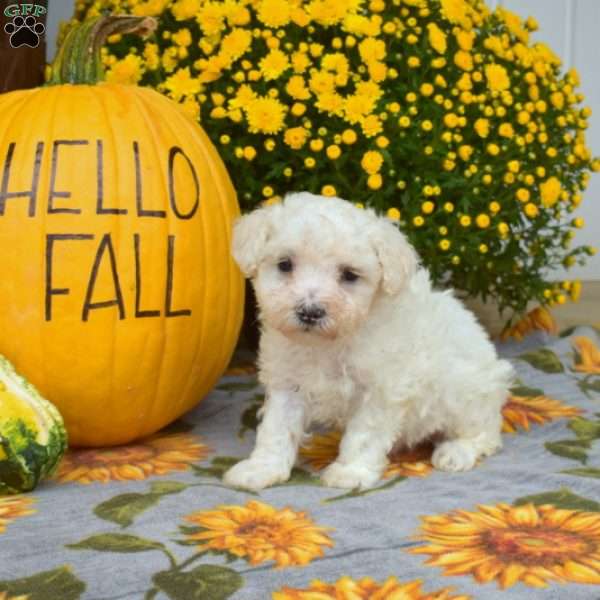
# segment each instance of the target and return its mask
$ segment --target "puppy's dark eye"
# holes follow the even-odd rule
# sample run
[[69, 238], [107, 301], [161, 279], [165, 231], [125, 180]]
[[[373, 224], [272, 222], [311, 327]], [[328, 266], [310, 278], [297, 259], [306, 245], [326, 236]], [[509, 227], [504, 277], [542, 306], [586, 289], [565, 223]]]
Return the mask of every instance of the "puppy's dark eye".
[[287, 273], [292, 271], [293, 269], [293, 264], [291, 260], [292, 259], [286, 258], [281, 260], [280, 260], [277, 265], [280, 272], [282, 272]]
[[344, 268], [341, 273], [341, 277], [342, 281], [347, 282], [352, 282], [356, 281], [359, 277], [360, 276], [350, 269], [346, 268]]

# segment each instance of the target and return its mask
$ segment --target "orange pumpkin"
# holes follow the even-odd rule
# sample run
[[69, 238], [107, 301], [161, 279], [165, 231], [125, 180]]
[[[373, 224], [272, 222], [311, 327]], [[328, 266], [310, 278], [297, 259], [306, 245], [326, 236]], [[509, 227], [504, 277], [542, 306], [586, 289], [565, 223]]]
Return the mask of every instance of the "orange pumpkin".
[[53, 67], [52, 86], [0, 95], [0, 351], [62, 411], [72, 445], [98, 446], [124, 443], [158, 430], [194, 406], [210, 390], [227, 365], [239, 333], [243, 304], [243, 280], [229, 253], [232, 223], [239, 213], [235, 192], [220, 157], [203, 131], [172, 102], [152, 89], [96, 83], [101, 76], [99, 49], [106, 35], [152, 27], [152, 20], [129, 17], [101, 17], [70, 32]]

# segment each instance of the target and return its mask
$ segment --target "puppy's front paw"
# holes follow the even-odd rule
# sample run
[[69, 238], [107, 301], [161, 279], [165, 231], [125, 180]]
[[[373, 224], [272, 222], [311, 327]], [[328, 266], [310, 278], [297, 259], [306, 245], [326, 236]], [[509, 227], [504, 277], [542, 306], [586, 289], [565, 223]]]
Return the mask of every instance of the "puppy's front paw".
[[247, 459], [241, 461], [228, 470], [223, 477], [224, 484], [234, 487], [257, 491], [278, 483], [285, 481], [289, 478], [290, 472], [285, 466], [275, 462], [259, 461], [251, 459]]
[[477, 452], [473, 443], [468, 440], [462, 440], [459, 439], [441, 442], [435, 449], [432, 456], [432, 463], [434, 467], [440, 470], [452, 472], [466, 471], [471, 469], [475, 466], [477, 458]]
[[354, 463], [344, 464], [338, 462], [334, 462], [323, 471], [321, 478], [324, 484], [330, 487], [349, 489], [367, 489], [372, 487], [380, 480], [380, 473], [363, 465]]

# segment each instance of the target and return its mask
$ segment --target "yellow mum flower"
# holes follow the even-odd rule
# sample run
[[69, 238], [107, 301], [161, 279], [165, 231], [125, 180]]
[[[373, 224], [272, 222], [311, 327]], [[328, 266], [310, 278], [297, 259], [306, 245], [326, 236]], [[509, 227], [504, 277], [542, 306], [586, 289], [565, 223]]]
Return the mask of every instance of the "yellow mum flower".
[[539, 215], [539, 211], [538, 207], [534, 204], [530, 202], [525, 205], [524, 210], [525, 214], [530, 218], [534, 218], [538, 216]]
[[293, 75], [288, 81], [286, 85], [285, 89], [288, 95], [295, 99], [300, 100], [305, 100], [309, 98], [311, 94], [308, 88], [306, 87], [304, 78], [300, 75]]
[[388, 147], [390, 142], [388, 138], [384, 136], [378, 136], [376, 140], [376, 145], [380, 148], [384, 148]]
[[491, 220], [490, 222], [490, 217], [486, 214], [482, 213], [482, 214], [477, 215], [476, 220], [475, 220], [478, 227], [484, 229], [488, 227], [489, 227]]
[[417, 227], [421, 227], [424, 223], [425, 221], [423, 217], [419, 215], [418, 215], [413, 218], [413, 224]]
[[474, 127], [476, 132], [480, 137], [485, 138], [489, 135], [489, 120], [484, 118], [480, 118], [475, 121]]
[[473, 71], [473, 58], [471, 53], [461, 50], [454, 55], [454, 61], [455, 65], [462, 69], [466, 71]]
[[376, 151], [367, 151], [363, 156], [361, 160], [361, 165], [364, 171], [369, 174], [374, 174], [380, 171], [381, 167], [383, 163], [383, 157], [380, 152]]
[[447, 239], [441, 239], [438, 245], [441, 250], [446, 251], [450, 248], [451, 244], [451, 242]]
[[196, 19], [205, 36], [219, 35], [224, 26], [224, 7], [222, 3], [210, 2], [204, 2], [200, 7], [196, 15]]
[[290, 67], [290, 63], [286, 54], [278, 49], [273, 49], [264, 57], [263, 57], [259, 63], [260, 70], [263, 76], [266, 81], [277, 79], [284, 71]]
[[460, 225], [464, 227], [467, 227], [471, 225], [472, 220], [470, 216], [466, 215], [462, 215], [459, 220]]
[[546, 587], [548, 582], [600, 584], [600, 517], [598, 513], [558, 508], [549, 503], [539, 506], [530, 503], [518, 506], [501, 503], [496, 505], [479, 505], [477, 511], [462, 510], [423, 518], [420, 537], [427, 545], [409, 550], [412, 554], [424, 554], [430, 556], [426, 564], [442, 567], [447, 575], [459, 576], [470, 575], [479, 583], [497, 582], [501, 589], [509, 588], [519, 582], [532, 587]]
[[501, 137], [512, 138], [514, 134], [514, 130], [511, 124], [506, 122], [501, 124], [498, 130], [498, 132]]
[[393, 207], [388, 209], [386, 214], [387, 216], [390, 220], [399, 221], [401, 216], [400, 212], [397, 208]]
[[209, 550], [224, 551], [246, 560], [253, 566], [274, 560], [277, 567], [285, 567], [293, 565], [307, 565], [313, 560], [323, 556], [323, 547], [333, 547], [333, 543], [327, 534], [329, 528], [318, 526], [303, 512], [297, 512], [289, 508], [278, 509], [256, 500], [251, 500], [244, 506], [220, 506], [215, 509], [196, 512], [185, 517], [186, 521], [198, 527], [200, 531], [186, 534], [187, 541], [197, 541], [199, 550], [205, 551]]
[[171, 12], [178, 21], [194, 18], [199, 11], [201, 5], [200, 0], [176, 0], [171, 7]]
[[488, 144], [486, 148], [487, 151], [490, 155], [495, 156], [499, 154], [500, 150], [499, 146], [496, 144], [491, 143], [493, 144]]
[[420, 66], [421, 62], [418, 56], [410, 56], [407, 61], [407, 64], [409, 68], [416, 68]]
[[257, 17], [262, 23], [268, 27], [275, 28], [281, 27], [289, 23], [291, 18], [291, 3], [286, 2], [282, 2], [279, 0], [262, 0], [258, 3], [257, 10]]
[[304, 52], [297, 51], [291, 54], [291, 61], [294, 72], [299, 74], [304, 73], [311, 63], [310, 57]]
[[349, 123], [354, 124], [362, 121], [363, 117], [369, 114], [373, 108], [374, 102], [372, 99], [363, 95], [351, 95], [346, 98], [344, 104], [344, 112], [345, 118]]
[[360, 42], [358, 47], [361, 58], [365, 64], [367, 64], [373, 61], [380, 61], [384, 59], [386, 55], [386, 49], [384, 41], [370, 37], [369, 37]]
[[322, 187], [321, 192], [322, 195], [328, 197], [332, 197], [336, 196], [336, 189], [333, 185], [327, 184]]
[[426, 201], [422, 203], [421, 208], [422, 212], [425, 214], [430, 214], [434, 211], [435, 207], [434, 203], [430, 201]]
[[236, 60], [244, 54], [250, 47], [252, 40], [251, 33], [245, 29], [239, 28], [235, 28], [222, 38], [220, 51], [224, 54], [230, 57], [231, 61]]
[[309, 81], [309, 86], [311, 90], [317, 94], [332, 93], [335, 91], [335, 77], [331, 73], [324, 71], [314, 71], [311, 75]]
[[357, 139], [357, 135], [355, 131], [351, 129], [347, 129], [343, 131], [342, 136], [342, 141], [346, 144], [350, 145], [355, 143]]
[[464, 24], [467, 16], [470, 12], [470, 8], [464, 0], [441, 0], [441, 11], [443, 16], [452, 23], [460, 24]]
[[540, 185], [540, 192], [542, 205], [547, 208], [554, 206], [559, 198], [562, 190], [560, 181], [554, 176], [548, 179]]
[[344, 111], [345, 102], [342, 96], [334, 92], [330, 93], [324, 93], [317, 96], [317, 101], [315, 102], [315, 106], [319, 111], [328, 113], [330, 115], [342, 116]]
[[502, 222], [498, 225], [497, 229], [500, 234], [502, 238], [503, 237], [507, 235], [509, 231], [509, 227], [507, 223], [503, 222]]
[[519, 188], [516, 193], [516, 198], [521, 202], [525, 203], [529, 201], [530, 197], [530, 193], [527, 189], [523, 188]]
[[488, 88], [492, 91], [502, 91], [510, 88], [510, 79], [506, 70], [503, 66], [497, 64], [485, 65], [485, 72]]
[[444, 54], [447, 48], [446, 35], [435, 23], [430, 23], [427, 25], [428, 33], [428, 37], [431, 47], [435, 50], [440, 54]]
[[326, 148], [326, 153], [329, 158], [333, 160], [338, 159], [341, 154], [341, 150], [339, 146], [337, 145], [331, 145]]
[[[107, 82], [118, 84], [137, 84], [140, 80], [144, 72], [143, 66], [143, 62], [141, 57], [133, 54], [129, 54], [122, 59], [115, 62], [107, 72], [105, 78]], [[181, 95], [177, 97], [171, 96], [175, 99], [181, 98]], [[189, 72], [189, 68], [186, 70]]]
[[455, 32], [455, 37], [458, 44], [461, 50], [468, 51], [472, 50], [473, 44], [475, 37], [475, 32], [471, 31], [459, 30]]
[[381, 174], [377, 173], [370, 175], [369, 176], [367, 180], [367, 185], [370, 189], [377, 190], [381, 188], [383, 183], [383, 180]]
[[468, 161], [471, 157], [473, 152], [473, 147], [469, 145], [461, 145], [458, 149], [458, 154], [460, 158], [464, 161]]
[[244, 108], [248, 122], [250, 133], [258, 133], [275, 134], [283, 128], [285, 116], [286, 108], [280, 101], [274, 98], [266, 97], [258, 97], [250, 102]]
[[382, 124], [378, 116], [374, 115], [369, 115], [361, 121], [361, 127], [364, 134], [367, 138], [373, 137], [380, 133], [383, 129]]
[[308, 131], [303, 127], [294, 127], [286, 130], [284, 134], [284, 142], [293, 149], [297, 150], [303, 147], [306, 142], [308, 135]]
[[457, 127], [459, 123], [459, 119], [457, 115], [453, 113], [447, 113], [444, 117], [444, 123], [447, 127], [452, 128]]
[[164, 84], [164, 88], [169, 92], [169, 96], [176, 100], [178, 100], [185, 96], [191, 96], [200, 92], [201, 88], [201, 84], [198, 78], [192, 77], [189, 67], [179, 69], [172, 75], [165, 80]]

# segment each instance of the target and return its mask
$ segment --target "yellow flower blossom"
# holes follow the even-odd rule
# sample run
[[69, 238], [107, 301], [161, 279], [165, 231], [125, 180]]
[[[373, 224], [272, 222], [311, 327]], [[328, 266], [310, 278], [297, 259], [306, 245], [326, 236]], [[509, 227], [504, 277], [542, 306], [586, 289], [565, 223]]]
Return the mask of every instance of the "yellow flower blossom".
[[367, 151], [363, 156], [361, 161], [361, 165], [364, 171], [369, 174], [373, 174], [379, 172], [383, 163], [383, 157], [380, 152], [376, 151]]
[[440, 54], [444, 54], [447, 48], [446, 35], [435, 23], [429, 23], [427, 26], [429, 43], [434, 50]]
[[559, 198], [562, 190], [560, 181], [554, 176], [548, 179], [540, 185], [540, 192], [542, 204], [544, 207], [549, 208], [555, 205]]
[[280, 101], [274, 98], [264, 97], [259, 97], [250, 101], [244, 108], [248, 122], [250, 133], [258, 133], [275, 134], [283, 128], [285, 116], [286, 108]]
[[489, 227], [491, 220], [490, 222], [490, 217], [486, 214], [483, 213], [478, 215], [477, 216], [475, 220], [478, 227], [484, 229], [488, 227]]
[[272, 49], [266, 56], [262, 58], [259, 64], [261, 72], [266, 82], [272, 80], [279, 78], [284, 71], [290, 67], [290, 64], [287, 55], [283, 52], [277, 49]]
[[507, 71], [503, 66], [496, 64], [493, 64], [485, 66], [485, 73], [488, 88], [492, 91], [502, 91], [510, 88], [510, 80]]
[[460, 50], [454, 54], [454, 64], [465, 71], [473, 71], [473, 58], [471, 53], [463, 50]]
[[461, 50], [468, 51], [472, 50], [475, 37], [475, 32], [471, 31], [459, 30], [455, 33], [456, 40]]
[[530, 218], [534, 218], [538, 216], [539, 215], [539, 211], [538, 207], [534, 204], [530, 202], [525, 205], [524, 210], [525, 214]]
[[285, 89], [288, 95], [297, 100], [305, 100], [309, 98], [311, 94], [310, 90], [306, 87], [306, 83], [304, 79], [301, 75], [294, 75], [290, 77], [286, 85]]
[[335, 186], [329, 184], [322, 186], [321, 193], [322, 195], [328, 197], [335, 197], [337, 192]]
[[193, 19], [199, 11], [201, 4], [201, 0], [178, 0], [173, 3], [170, 9], [177, 21]]
[[400, 212], [397, 208], [393, 207], [388, 209], [386, 214], [389, 219], [395, 221], [399, 221], [401, 216]]
[[172, 75], [165, 80], [164, 86], [165, 88], [173, 99], [178, 100], [185, 96], [191, 96], [200, 92], [201, 86], [199, 79], [192, 76], [189, 67], [179, 69]]
[[308, 135], [307, 130], [303, 127], [294, 127], [296, 128], [287, 129], [284, 134], [284, 142], [293, 149], [297, 150], [303, 147], [306, 142]]
[[374, 190], [378, 190], [382, 187], [383, 181], [381, 174], [377, 173], [375, 174], [369, 175], [368, 179], [367, 180], [367, 185], [370, 189]]
[[107, 82], [118, 84], [137, 84], [140, 80], [144, 71], [141, 57], [133, 54], [129, 54], [124, 58], [119, 60], [113, 64], [106, 74], [105, 78]]
[[333, 160], [338, 159], [341, 154], [341, 149], [336, 145], [331, 145], [326, 148], [326, 153], [329, 158]]
[[260, 0], [257, 7], [257, 17], [265, 26], [272, 28], [277, 28], [282, 27], [289, 23], [291, 19], [292, 4], [287, 2], [282, 2], [279, 0]]
[[502, 137], [508, 138], [512, 138], [514, 134], [514, 130], [511, 124], [507, 122], [505, 122], [500, 125], [498, 129], [498, 134]]
[[365, 117], [361, 122], [361, 127], [364, 134], [367, 138], [373, 137], [380, 133], [383, 129], [382, 124], [378, 116], [372, 114]]

